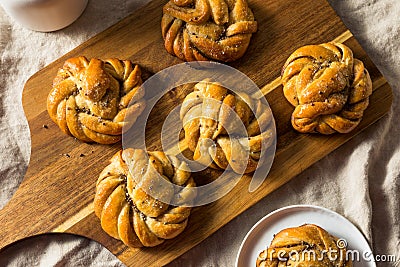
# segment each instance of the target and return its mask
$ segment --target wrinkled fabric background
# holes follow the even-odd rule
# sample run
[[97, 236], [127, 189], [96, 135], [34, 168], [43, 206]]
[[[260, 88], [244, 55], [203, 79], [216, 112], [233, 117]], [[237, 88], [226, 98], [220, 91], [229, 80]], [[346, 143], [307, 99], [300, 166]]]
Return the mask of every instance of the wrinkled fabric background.
[[[397, 115], [400, 111], [400, 0], [355, 0], [339, 1], [329, 0], [330, 3], [384, 75], [393, 89], [394, 101], [390, 113], [365, 131], [242, 214], [203, 242], [167, 266], [233, 266], [240, 245], [245, 235], [258, 220], [275, 209], [294, 204], [313, 204], [331, 209], [345, 216], [360, 229], [373, 247], [375, 254], [394, 255], [400, 258], [400, 127]], [[53, 33], [44, 33], [34, 32], [19, 26], [0, 9], [0, 208], [6, 204], [18, 187], [23, 178], [30, 156], [30, 142], [29, 131], [21, 104], [22, 89], [27, 79], [37, 71], [96, 34], [127, 16], [136, 9], [149, 1], [145, 0], [115, 0], [112, 4], [107, 0], [90, 1], [83, 15], [69, 27]], [[0, 266], [124, 266], [112, 254], [96, 242], [66, 234], [52, 234], [28, 239], [12, 246], [0, 254]], [[378, 266], [400, 266], [400, 261], [379, 263]]]

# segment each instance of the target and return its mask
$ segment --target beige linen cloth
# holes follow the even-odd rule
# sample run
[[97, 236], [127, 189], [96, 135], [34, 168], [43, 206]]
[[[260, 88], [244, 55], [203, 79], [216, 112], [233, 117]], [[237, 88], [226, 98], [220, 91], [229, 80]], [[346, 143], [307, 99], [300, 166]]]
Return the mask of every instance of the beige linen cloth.
[[[234, 266], [235, 258], [242, 240], [251, 227], [262, 217], [275, 209], [294, 204], [313, 204], [331, 209], [345, 216], [361, 230], [373, 247], [375, 254], [400, 256], [400, 125], [398, 117], [400, 111], [400, 0], [355, 0], [339, 1], [329, 0], [332, 5], [384, 75], [393, 88], [394, 100], [392, 108], [389, 114], [364, 132], [317, 163], [287, 184], [270, 195], [248, 210], [200, 244], [173, 262], [168, 266]], [[24, 115], [21, 103], [21, 96], [24, 83], [34, 73], [94, 35], [120, 20], [148, 1], [144, 0], [119, 0], [111, 1], [90, 1], [83, 15], [69, 27], [53, 33], [42, 33], [30, 31], [19, 26], [0, 9], [0, 208], [4, 206], [12, 196], [22, 179], [30, 157], [30, 142], [29, 131]], [[111, 253], [95, 242], [70, 235], [57, 234], [32, 238], [16, 244], [0, 254], [0, 266], [124, 266]], [[379, 263], [378, 266], [400, 266], [400, 261]]]

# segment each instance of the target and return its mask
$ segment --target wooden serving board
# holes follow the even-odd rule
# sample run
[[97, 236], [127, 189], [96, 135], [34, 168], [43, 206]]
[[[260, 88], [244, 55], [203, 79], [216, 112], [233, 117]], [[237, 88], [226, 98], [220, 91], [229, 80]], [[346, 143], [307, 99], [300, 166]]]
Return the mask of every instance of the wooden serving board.
[[[26, 84], [23, 93], [23, 105], [30, 128], [32, 144], [31, 160], [24, 180], [9, 204], [0, 211], [0, 249], [18, 240], [33, 235], [51, 232], [66, 232], [88, 237], [102, 244], [129, 266], [160, 266], [168, 263], [199, 243], [247, 209], [366, 128], [388, 112], [392, 101], [392, 90], [374, 64], [325, 0], [304, 0], [300, 1], [284, 0], [250, 0], [249, 3], [255, 14], [259, 28], [257, 33], [253, 35], [250, 46], [244, 57], [230, 65], [246, 74], [261, 88], [271, 106], [276, 122], [278, 136], [276, 153], [273, 165], [265, 182], [253, 193], [248, 192], [249, 177], [243, 177], [231, 192], [220, 200], [193, 210], [188, 226], [181, 235], [155, 248], [133, 249], [110, 237], [102, 231], [99, 221], [93, 213], [93, 201], [98, 174], [107, 164], [112, 155], [121, 148], [121, 144], [107, 145], [86, 144], [64, 135], [50, 119], [46, 110], [46, 98], [58, 69], [67, 58], [80, 55], [105, 59], [110, 57], [125, 58], [141, 65], [149, 75], [182, 62], [166, 53], [163, 44], [160, 27], [162, 8], [166, 1], [155, 0], [148, 5], [86, 42], [32, 76]], [[295, 133], [290, 124], [290, 116], [293, 109], [284, 98], [279, 78], [280, 70], [286, 59], [296, 48], [308, 44], [316, 44], [333, 40], [343, 42], [353, 50], [355, 56], [364, 62], [372, 78], [374, 92], [361, 124], [351, 133], [326, 136]], [[158, 114], [164, 114], [180, 103], [186, 94], [178, 91], [165, 96], [163, 101], [155, 107]], [[159, 140], [160, 124], [157, 119], [150, 119], [147, 138], [150, 150], [161, 149]], [[212, 177], [217, 174], [210, 170], [208, 174]]]

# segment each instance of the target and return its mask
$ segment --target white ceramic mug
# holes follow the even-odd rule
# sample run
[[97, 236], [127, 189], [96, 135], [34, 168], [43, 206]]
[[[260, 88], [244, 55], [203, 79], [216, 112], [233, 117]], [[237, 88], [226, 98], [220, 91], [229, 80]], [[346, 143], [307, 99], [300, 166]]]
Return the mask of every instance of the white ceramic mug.
[[83, 12], [87, 4], [88, 0], [0, 0], [0, 4], [8, 15], [21, 25], [32, 30], [44, 32], [48, 32], [61, 29], [69, 25], [77, 19]]

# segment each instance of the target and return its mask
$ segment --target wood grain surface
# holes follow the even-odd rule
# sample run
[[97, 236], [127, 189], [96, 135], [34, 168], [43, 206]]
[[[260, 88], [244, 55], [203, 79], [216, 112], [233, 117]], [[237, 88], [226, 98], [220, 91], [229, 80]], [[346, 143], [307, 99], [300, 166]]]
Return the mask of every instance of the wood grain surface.
[[[155, 248], [133, 249], [110, 237], [102, 231], [99, 221], [92, 211], [96, 180], [100, 172], [107, 164], [112, 155], [121, 148], [121, 144], [109, 145], [86, 144], [63, 134], [50, 119], [46, 110], [46, 99], [57, 71], [67, 58], [80, 55], [105, 59], [111, 57], [130, 60], [142, 66], [147, 77], [165, 68], [182, 62], [167, 53], [163, 46], [160, 27], [162, 8], [166, 1], [153, 1], [148, 5], [86, 42], [32, 76], [26, 84], [23, 93], [23, 105], [30, 128], [32, 143], [31, 159], [25, 178], [17, 192], [7, 206], [0, 211], [0, 249], [18, 240], [33, 235], [51, 232], [66, 232], [88, 237], [102, 244], [129, 266], [158, 266], [165, 265], [202, 241], [244, 211], [347, 141], [386, 114], [390, 108], [392, 100], [392, 91], [386, 81], [358, 43], [325, 0], [305, 0], [301, 1], [283, 0], [275, 1], [249, 0], [258, 22], [258, 32], [254, 34], [249, 48], [244, 57], [230, 65], [246, 74], [261, 88], [271, 107], [275, 118], [278, 136], [276, 153], [273, 165], [265, 182], [253, 193], [247, 192], [251, 176], [244, 176], [229, 194], [217, 201], [201, 207], [194, 208], [187, 228], [181, 235]], [[361, 124], [351, 133], [326, 136], [296, 133], [290, 125], [290, 116], [293, 109], [284, 98], [279, 78], [280, 70], [286, 59], [296, 48], [308, 44], [316, 44], [334, 40], [343, 42], [353, 50], [355, 56], [364, 62], [371, 75], [374, 92]], [[158, 138], [161, 127], [156, 120], [150, 120], [146, 139], [149, 144], [148, 150], [161, 149]], [[154, 108], [162, 114], [183, 101], [185, 91], [165, 96], [165, 100]], [[218, 172], [208, 170], [206, 175], [216, 177]]]

